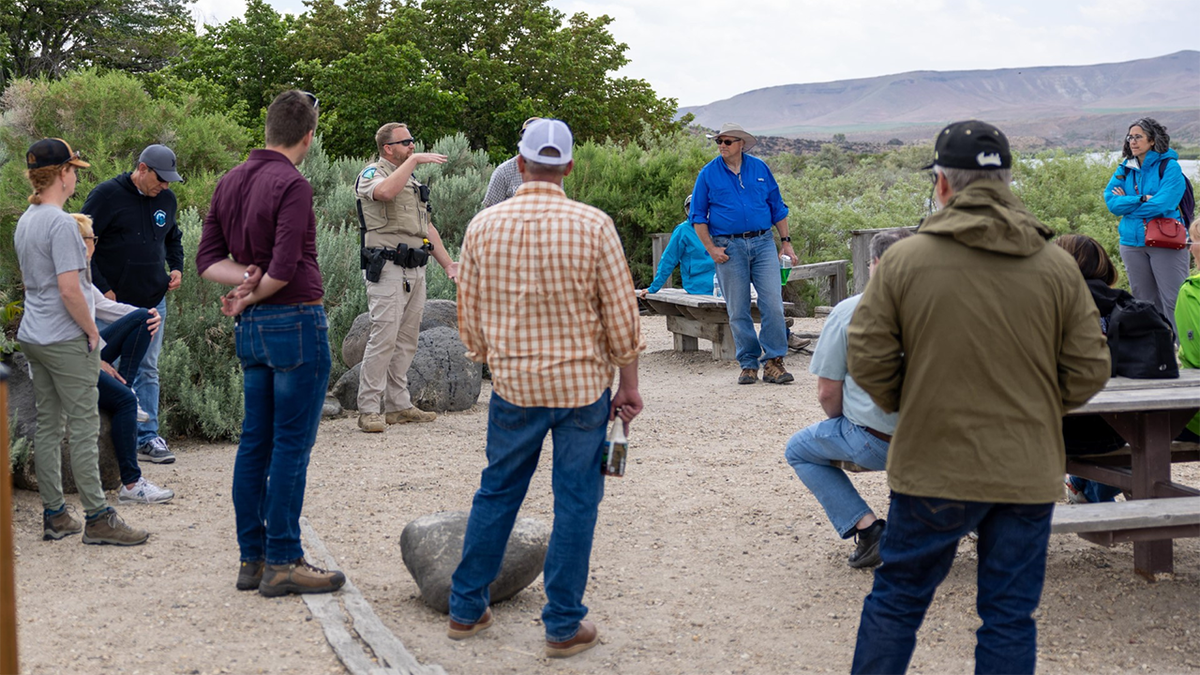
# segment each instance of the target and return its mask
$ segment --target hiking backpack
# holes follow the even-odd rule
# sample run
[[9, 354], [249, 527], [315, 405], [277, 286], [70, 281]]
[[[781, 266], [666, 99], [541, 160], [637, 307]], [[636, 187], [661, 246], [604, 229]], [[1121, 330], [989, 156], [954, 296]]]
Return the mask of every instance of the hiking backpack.
[[1108, 319], [1107, 336], [1111, 359], [1111, 375], [1142, 379], [1169, 379], [1180, 377], [1175, 354], [1174, 331], [1171, 324], [1151, 303], [1126, 296], [1118, 300]]
[[[1195, 199], [1192, 184], [1184, 173], [1185, 189], [1178, 207], [1185, 228], [1189, 227], [1193, 221], [1195, 208]], [[1161, 184], [1167, 161], [1160, 161], [1158, 165], [1158, 172]]]

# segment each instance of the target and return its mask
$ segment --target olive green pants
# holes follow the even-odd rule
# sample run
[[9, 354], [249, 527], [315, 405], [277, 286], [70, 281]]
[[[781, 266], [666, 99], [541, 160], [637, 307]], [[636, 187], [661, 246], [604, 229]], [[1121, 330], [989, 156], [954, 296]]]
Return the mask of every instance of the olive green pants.
[[64, 435], [64, 415], [69, 435], [71, 470], [86, 514], [91, 515], [107, 507], [99, 473], [97, 441], [100, 423], [97, 385], [100, 368], [100, 349], [88, 352], [86, 336], [45, 346], [21, 342], [22, 352], [28, 357], [32, 370], [32, 380], [37, 410], [37, 428], [34, 440], [34, 461], [40, 496], [45, 509], [56, 510], [64, 505], [62, 484], [61, 445]]

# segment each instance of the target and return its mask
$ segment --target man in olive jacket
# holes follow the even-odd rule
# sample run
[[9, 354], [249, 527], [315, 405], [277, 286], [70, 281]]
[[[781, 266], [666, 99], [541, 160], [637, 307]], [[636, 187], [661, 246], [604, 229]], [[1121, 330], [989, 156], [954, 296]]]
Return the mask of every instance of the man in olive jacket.
[[906, 670], [927, 607], [952, 564], [960, 537], [978, 530], [978, 608], [983, 624], [977, 633], [976, 673], [1033, 673], [1036, 661], [1036, 624], [1032, 616], [1041, 598], [1053, 503], [1063, 495], [1064, 449], [1060, 423], [1064, 413], [1085, 403], [1109, 378], [1109, 358], [1097, 311], [1074, 260], [1047, 241], [1054, 233], [1027, 211], [1010, 190], [1012, 158], [1006, 138], [998, 129], [980, 121], [954, 123], [940, 133], [935, 145], [936, 199], [943, 209], [926, 219], [916, 235], [894, 245], [873, 276], [850, 324], [848, 339], [848, 372], [885, 412], [900, 412], [886, 465], [893, 495], [873, 589], [864, 603], [852, 673], [892, 673]]

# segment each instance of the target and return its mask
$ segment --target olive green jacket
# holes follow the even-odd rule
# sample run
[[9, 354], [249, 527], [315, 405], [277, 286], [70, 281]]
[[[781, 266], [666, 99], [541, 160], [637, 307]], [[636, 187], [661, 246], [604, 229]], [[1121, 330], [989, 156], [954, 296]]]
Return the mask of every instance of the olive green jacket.
[[922, 224], [917, 235], [893, 244], [876, 268], [848, 330], [848, 372], [884, 411], [899, 411], [898, 424], [889, 448], [887, 467], [890, 488], [904, 495], [1003, 503], [1048, 503], [1063, 496], [1064, 448], [1060, 421], [1065, 411], [1081, 406], [1109, 380], [1109, 353], [1096, 308], [1076, 263], [1065, 251], [1046, 241], [1053, 233], [1033, 217], [1003, 182], [981, 181], [968, 186]]

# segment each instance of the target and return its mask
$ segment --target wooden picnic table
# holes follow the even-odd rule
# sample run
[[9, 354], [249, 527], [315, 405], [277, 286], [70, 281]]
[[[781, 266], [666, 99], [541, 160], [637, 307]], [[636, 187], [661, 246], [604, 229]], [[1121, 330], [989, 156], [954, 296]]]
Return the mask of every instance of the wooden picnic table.
[[[1132, 500], [1171, 498], [1200, 498], [1200, 489], [1172, 482], [1171, 462], [1200, 462], [1200, 451], [1195, 444], [1175, 444], [1176, 450], [1172, 452], [1172, 442], [1200, 408], [1200, 370], [1184, 369], [1178, 379], [1150, 380], [1114, 378], [1084, 406], [1070, 413], [1074, 415], [1099, 414], [1129, 443], [1127, 450], [1101, 455], [1067, 457], [1067, 473], [1118, 487], [1127, 492]], [[1078, 533], [1088, 540], [1107, 545], [1123, 541], [1133, 541], [1135, 572], [1153, 580], [1157, 574], [1173, 572], [1173, 538], [1200, 537], [1200, 525], [1193, 520], [1185, 524], [1169, 524], [1141, 528]]]
[[[641, 299], [656, 313], [665, 315], [667, 328], [674, 334], [674, 351], [685, 352], [698, 350], [698, 338], [706, 339], [713, 343], [712, 360], [736, 360], [736, 349], [729, 323], [725, 300], [716, 296], [688, 294], [684, 290], [664, 288]], [[752, 319], [756, 322], [762, 321], [755, 298], [751, 300]], [[793, 304], [784, 302], [785, 310]]]

